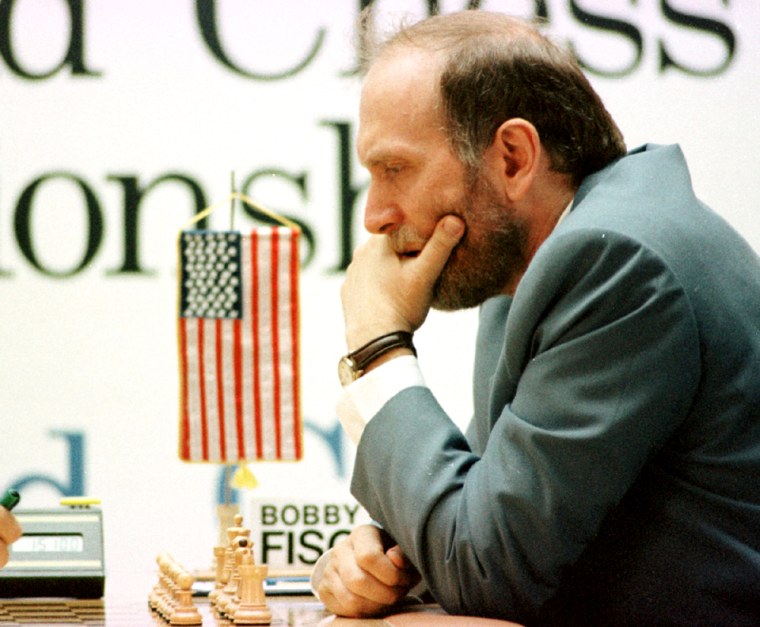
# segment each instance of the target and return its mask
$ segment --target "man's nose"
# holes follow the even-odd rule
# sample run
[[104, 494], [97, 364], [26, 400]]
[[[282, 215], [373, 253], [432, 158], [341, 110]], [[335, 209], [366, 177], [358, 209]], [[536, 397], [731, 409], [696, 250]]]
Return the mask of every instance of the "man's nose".
[[371, 183], [369, 187], [365, 208], [364, 219], [364, 225], [367, 231], [373, 234], [386, 234], [392, 231], [400, 225], [403, 219], [403, 213], [396, 198], [386, 193], [383, 193], [380, 187]]

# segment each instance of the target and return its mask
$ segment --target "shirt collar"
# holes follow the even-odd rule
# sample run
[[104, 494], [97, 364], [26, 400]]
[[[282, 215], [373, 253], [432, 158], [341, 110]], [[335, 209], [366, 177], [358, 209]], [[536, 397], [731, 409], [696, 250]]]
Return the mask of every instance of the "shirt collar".
[[574, 197], [573, 197], [568, 204], [561, 214], [555, 226], [555, 227], [560, 224], [563, 220], [570, 212], [572, 208]]

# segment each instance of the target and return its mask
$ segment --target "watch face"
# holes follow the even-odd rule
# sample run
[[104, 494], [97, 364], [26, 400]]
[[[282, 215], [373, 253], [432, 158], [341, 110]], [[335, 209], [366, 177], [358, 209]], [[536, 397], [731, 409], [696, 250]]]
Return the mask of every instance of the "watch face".
[[338, 366], [338, 374], [341, 385], [345, 387], [351, 383], [357, 378], [357, 374], [354, 362], [347, 356], [345, 356], [340, 359]]

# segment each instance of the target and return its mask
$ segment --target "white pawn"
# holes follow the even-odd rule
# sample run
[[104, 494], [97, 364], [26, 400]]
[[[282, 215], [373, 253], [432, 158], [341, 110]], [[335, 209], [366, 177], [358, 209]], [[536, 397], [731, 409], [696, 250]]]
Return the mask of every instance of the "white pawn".
[[192, 575], [183, 570], [177, 573], [176, 580], [175, 602], [171, 613], [168, 619], [171, 625], [197, 625], [202, 624], [202, 618], [199, 611], [192, 601], [192, 585], [194, 581]]

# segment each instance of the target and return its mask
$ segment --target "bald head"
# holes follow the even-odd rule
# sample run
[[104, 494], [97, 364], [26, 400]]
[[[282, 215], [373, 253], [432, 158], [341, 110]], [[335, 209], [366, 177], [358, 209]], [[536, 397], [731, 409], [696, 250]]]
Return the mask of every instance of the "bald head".
[[429, 59], [429, 78], [436, 86], [436, 110], [451, 147], [472, 173], [477, 173], [483, 153], [491, 143], [497, 129], [509, 118], [524, 118], [535, 126], [557, 172], [569, 175], [576, 187], [585, 176], [625, 154], [625, 145], [620, 132], [580, 69], [572, 54], [556, 45], [528, 22], [502, 14], [473, 10], [433, 17], [400, 30], [384, 41], [368, 46], [367, 75], [377, 66], [389, 63], [402, 64], [406, 56]]

